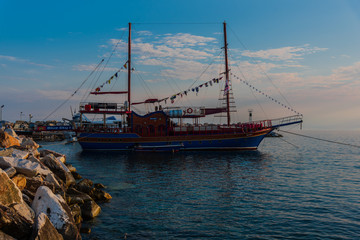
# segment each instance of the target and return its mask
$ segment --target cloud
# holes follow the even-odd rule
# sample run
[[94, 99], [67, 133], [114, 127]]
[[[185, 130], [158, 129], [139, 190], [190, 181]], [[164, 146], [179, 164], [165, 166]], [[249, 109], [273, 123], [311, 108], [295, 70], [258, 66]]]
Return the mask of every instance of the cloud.
[[37, 66], [47, 68], [53, 68], [53, 66], [45, 64], [41, 64], [29, 61], [29, 60], [16, 57], [12, 56], [10, 56], [0, 55], [0, 60], [3, 60], [13, 62], [23, 63], [25, 64]]
[[322, 89], [335, 89], [339, 91], [345, 87], [349, 93], [356, 91], [357, 93], [360, 87], [360, 83], [358, 79], [360, 79], [360, 62], [355, 62], [354, 64], [347, 66], [342, 66], [334, 69], [330, 75], [322, 75], [309, 77], [307, 80], [307, 84], [312, 87]]
[[305, 45], [297, 47], [293, 47], [291, 46], [274, 49], [263, 50], [255, 51], [246, 50], [242, 52], [242, 56], [257, 58], [270, 60], [275, 61], [286, 61], [302, 59], [304, 55], [307, 55], [327, 50], [327, 48], [312, 47], [311, 48], [309, 44], [305, 44]]
[[185, 46], [190, 46], [192, 47], [201, 45], [201, 46], [205, 45], [210, 42], [216, 42], [216, 38], [193, 35], [186, 33], [178, 33], [178, 34], [167, 36], [163, 38], [163, 43], [171, 47], [177, 48], [181, 48]]
[[149, 31], [137, 31], [137, 35], [138, 34], [141, 36], [150, 36], [153, 34]]
[[117, 28], [114, 30], [119, 31], [127, 31], [129, 29], [127, 28]]
[[[84, 64], [81, 64], [73, 66], [73, 70], [78, 71], [91, 71], [95, 70], [95, 69], [97, 65], [98, 64], [87, 64], [89, 65]], [[114, 71], [114, 72], [119, 70], [119, 68], [112, 67], [108, 67], [104, 68], [102, 67], [100, 67], [96, 70], [99, 71]]]

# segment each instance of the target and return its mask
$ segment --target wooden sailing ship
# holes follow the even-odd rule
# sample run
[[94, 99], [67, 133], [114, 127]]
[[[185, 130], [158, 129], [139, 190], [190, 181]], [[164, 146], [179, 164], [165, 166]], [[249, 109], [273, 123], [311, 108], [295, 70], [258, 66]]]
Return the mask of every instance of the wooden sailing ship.
[[[142, 102], [132, 103], [131, 92], [131, 23], [129, 23], [128, 48], [127, 73], [127, 91], [115, 92], [104, 92], [94, 91], [93, 94], [127, 94], [127, 101], [123, 104], [115, 103], [93, 102], [80, 103], [80, 121], [77, 127], [78, 141], [84, 150], [109, 150], [138, 151], [170, 151], [193, 150], [256, 150], [264, 137], [275, 129], [282, 126], [302, 123], [302, 116], [299, 114], [292, 116], [273, 120], [251, 121], [240, 124], [231, 124], [230, 87], [226, 26], [226, 22], [223, 23], [224, 35], [225, 71], [223, 74], [225, 79], [224, 98], [226, 101], [226, 106], [217, 108], [195, 107], [172, 107], [163, 108], [160, 106], [155, 107], [155, 111], [150, 112], [144, 115], [140, 115], [133, 110], [132, 106], [138, 104], [158, 103], [161, 100], [155, 99], [148, 99]], [[197, 120], [206, 116], [220, 113], [226, 113], [227, 124], [223, 125], [199, 125]], [[83, 121], [85, 114], [91, 114], [102, 115], [104, 119], [102, 123], [98, 124]], [[105, 118], [110, 115], [117, 115], [123, 119], [115, 124], [108, 125]], [[186, 119], [194, 119], [194, 124], [181, 124]], [[174, 124], [173, 119], [178, 119], [180, 124]], [[214, 82], [220, 80], [214, 78]]]

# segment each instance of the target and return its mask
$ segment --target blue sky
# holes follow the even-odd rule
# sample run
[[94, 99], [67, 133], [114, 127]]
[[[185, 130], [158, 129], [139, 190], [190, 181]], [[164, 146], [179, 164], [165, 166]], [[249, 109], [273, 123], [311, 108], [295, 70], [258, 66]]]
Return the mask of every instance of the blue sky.
[[[360, 2], [340, 0], [290, 1], [239, 1], [202, 1], [90, 1], [20, 1], [0, 0], [0, 105], [4, 104], [3, 118], [12, 121], [19, 119], [22, 111], [22, 119], [28, 119], [29, 113], [34, 116], [33, 120], [42, 120], [77, 89], [97, 63], [104, 57], [106, 62], [117, 42], [118, 47], [98, 82], [98, 86], [104, 82], [126, 62], [125, 44], [127, 22], [133, 22], [134, 58], [134, 101], [140, 101], [148, 97], [164, 98], [187, 88], [197, 79], [196, 85], [217, 77], [223, 60], [219, 55], [222, 45], [222, 23], [224, 19], [228, 24], [228, 32], [231, 68], [234, 75], [240, 77], [268, 95], [304, 114], [304, 129], [360, 129]], [[247, 121], [247, 109], [252, 108], [256, 119], [281, 117], [294, 114], [249, 88], [234, 76], [232, 79], [236, 104], [239, 108], [233, 121]], [[212, 105], [217, 103], [209, 97], [211, 92], [217, 99], [219, 87], [213, 87], [174, 102], [179, 105]], [[59, 119], [70, 116], [70, 105], [75, 109], [85, 92], [81, 91], [49, 119]], [[211, 63], [211, 68], [202, 75], [203, 70]], [[116, 88], [126, 87], [118, 80]]]

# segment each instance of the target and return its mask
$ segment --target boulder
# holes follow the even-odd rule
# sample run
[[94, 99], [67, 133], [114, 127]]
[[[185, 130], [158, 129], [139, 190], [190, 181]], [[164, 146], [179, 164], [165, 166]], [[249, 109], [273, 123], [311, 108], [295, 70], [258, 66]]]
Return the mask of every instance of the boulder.
[[8, 176], [4, 171], [0, 169], [0, 204], [5, 205], [3, 206], [9, 207], [16, 210], [19, 215], [27, 220], [28, 222], [33, 223], [34, 214], [33, 213], [29, 206], [24, 202], [22, 197], [22, 193], [18, 187], [16, 185]]
[[0, 169], [0, 204], [7, 206], [9, 206], [13, 204], [21, 203], [22, 201], [22, 194], [18, 187], [16, 185], [8, 176], [4, 171]]
[[58, 153], [54, 151], [45, 149], [42, 149], [40, 152], [40, 156], [43, 157], [44, 157], [50, 154], [54, 155], [55, 157], [56, 158], [62, 162], [63, 163], [67, 162], [66, 161], [66, 156], [63, 154]]
[[76, 225], [77, 224], [79, 226], [83, 220], [81, 214], [81, 207], [77, 204], [75, 204], [70, 206], [71, 212], [74, 219]]
[[85, 201], [81, 206], [80, 204], [82, 215], [82, 217], [85, 219], [90, 219], [94, 218], [100, 214], [101, 210], [100, 206], [96, 204], [97, 203], [93, 200], [89, 200], [91, 201]]
[[50, 174], [49, 174], [45, 177], [45, 181], [46, 181], [50, 183], [54, 184], [56, 190], [59, 191], [63, 191], [64, 193], [64, 189], [57, 179], [53, 173]]
[[10, 135], [6, 132], [0, 131], [0, 147], [7, 148], [11, 147], [12, 146], [18, 146], [20, 145], [19, 140], [14, 137]]
[[52, 172], [48, 169], [45, 169], [40, 163], [31, 161], [32, 160], [24, 159], [20, 159], [12, 157], [0, 157], [0, 168], [3, 168], [14, 167], [18, 173], [21, 173], [25, 175], [25, 176], [32, 177], [40, 173], [41, 174], [46, 175]]
[[[93, 183], [91, 180], [87, 179], [84, 179], [75, 185], [75, 187], [76, 189], [82, 192], [87, 194], [96, 201], [108, 201], [113, 198], [109, 194], [102, 190], [97, 188], [93, 187]], [[99, 187], [105, 187], [102, 185], [96, 185]]]
[[8, 148], [0, 151], [0, 156], [3, 156], [8, 157], [12, 156], [12, 153], [14, 149], [12, 148]]
[[42, 158], [41, 161], [43, 163], [56, 175], [64, 182], [66, 186], [69, 186], [76, 183], [76, 182], [70, 171], [65, 165], [64, 163], [63, 163], [52, 154], [49, 154]]
[[18, 149], [13, 149], [12, 156], [13, 157], [19, 159], [25, 159], [29, 157], [29, 152], [27, 151], [22, 150]]
[[12, 177], [16, 174], [16, 169], [14, 167], [10, 167], [5, 169], [4, 170], [9, 177], [11, 178]]
[[100, 189], [94, 188], [91, 195], [90, 196], [97, 202], [99, 201], [104, 202], [104, 201], [106, 202], [111, 200], [112, 198], [110, 194]]
[[12, 237], [9, 235], [8, 235], [5, 233], [1, 231], [0, 232], [0, 240], [16, 240], [16, 239]]
[[25, 203], [26, 202], [30, 207], [32, 203], [32, 199], [27, 195], [23, 193], [22, 196], [22, 197]]
[[31, 149], [30, 151], [29, 149], [31, 156], [32, 156], [39, 159], [40, 158], [40, 154], [38, 150], [36, 149]]
[[19, 138], [15, 131], [11, 128], [7, 128], [3, 131], [6, 133], [11, 136], [15, 138], [18, 138], [19, 140]]
[[25, 188], [27, 183], [26, 178], [25, 176], [21, 174], [18, 174], [12, 178], [11, 179], [16, 185], [20, 190], [21, 191]]
[[39, 145], [34, 141], [32, 140], [34, 139], [28, 138], [24, 138], [21, 143], [20, 146], [25, 147], [27, 149], [38, 149], [39, 147]]
[[31, 199], [31, 202], [33, 200], [35, 196], [35, 192], [32, 192], [26, 189], [24, 189], [23, 191], [22, 189], [23, 196], [25, 194], [27, 196]]
[[70, 164], [65, 164], [70, 171], [71, 172], [76, 172], [77, 171], [75, 167], [74, 167]]
[[21, 203], [15, 204], [11, 206], [17, 213], [23, 217], [29, 222], [33, 224], [35, 216], [35, 214], [33, 210], [26, 202], [22, 201]]
[[66, 240], [76, 240], [81, 239], [78, 229], [76, 226], [69, 207], [61, 196], [53, 194], [53, 193], [47, 186], [42, 186], [38, 188], [32, 204], [32, 208], [33, 208], [37, 217], [41, 213], [46, 214], [50, 221], [53, 225], [64, 238]]
[[99, 183], [95, 183], [94, 186], [94, 187], [98, 189], [102, 189], [106, 188], [103, 184]]
[[75, 172], [71, 172], [74, 178], [74, 179], [78, 180], [82, 179], [82, 177], [79, 173]]
[[13, 209], [0, 204], [0, 223], [1, 231], [17, 239], [22, 240], [22, 239], [27, 240], [31, 233], [32, 226], [33, 222], [28, 222], [25, 218], [20, 215]]
[[51, 222], [46, 214], [42, 213], [40, 213], [37, 217], [34, 225], [32, 234], [30, 239], [33, 240], [63, 240], [63, 236], [60, 234], [58, 232]]
[[91, 201], [92, 199], [88, 194], [81, 192], [75, 189], [76, 188], [69, 187], [66, 192], [66, 200], [69, 205], [77, 204], [81, 205], [86, 201]]
[[27, 183], [25, 189], [26, 189], [31, 192], [36, 193], [37, 189], [41, 186], [45, 186], [49, 188], [52, 192], [55, 192], [55, 188], [54, 184], [43, 180], [39, 177], [34, 177], [32, 178], [27, 178]]
[[87, 227], [81, 227], [80, 232], [84, 234], [90, 234], [91, 232], [91, 228]]
[[80, 191], [86, 193], [90, 195], [94, 190], [93, 183], [91, 180], [87, 179], [83, 179], [75, 185], [75, 188]]

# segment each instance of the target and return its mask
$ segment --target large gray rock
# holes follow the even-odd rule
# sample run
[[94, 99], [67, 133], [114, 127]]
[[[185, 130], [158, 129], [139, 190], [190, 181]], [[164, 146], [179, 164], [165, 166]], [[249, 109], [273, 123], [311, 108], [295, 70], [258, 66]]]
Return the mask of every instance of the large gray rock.
[[40, 213], [37, 217], [34, 225], [32, 235], [30, 239], [33, 240], [63, 240], [63, 236], [60, 234], [58, 232], [51, 222], [50, 221], [46, 214], [42, 213]]
[[33, 208], [37, 217], [41, 213], [45, 213], [48, 217], [50, 221], [53, 225], [64, 238], [66, 240], [74, 240], [81, 239], [78, 229], [75, 224], [70, 209], [64, 200], [60, 195], [55, 195], [47, 186], [42, 186], [38, 188], [32, 204], [32, 208]]
[[66, 161], [66, 156], [64, 154], [58, 153], [54, 151], [45, 149], [42, 149], [40, 152], [40, 156], [43, 157], [44, 157], [50, 154], [54, 155], [55, 157], [56, 158], [63, 163], [67, 162]]
[[19, 159], [24, 159], [28, 158], [29, 154], [29, 152], [27, 151], [22, 150], [18, 149], [13, 149], [12, 156], [13, 157]]
[[46, 176], [52, 172], [49, 169], [45, 168], [40, 164], [37, 162], [31, 161], [27, 159], [18, 158], [12, 157], [0, 157], [0, 168], [5, 169], [5, 168], [14, 167], [18, 173], [22, 173], [26, 176], [31, 177], [35, 176], [40, 173], [41, 174]]
[[69, 186], [76, 183], [76, 182], [73, 176], [70, 171], [65, 165], [63, 162], [58, 159], [52, 154], [49, 154], [47, 155], [41, 159], [41, 162], [45, 164], [49, 169], [53, 171], [53, 173], [59, 177], [65, 184], [67, 186]]

